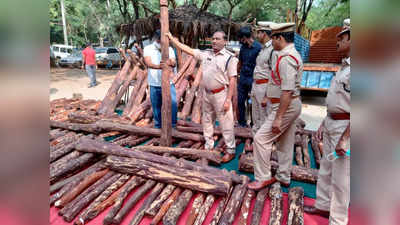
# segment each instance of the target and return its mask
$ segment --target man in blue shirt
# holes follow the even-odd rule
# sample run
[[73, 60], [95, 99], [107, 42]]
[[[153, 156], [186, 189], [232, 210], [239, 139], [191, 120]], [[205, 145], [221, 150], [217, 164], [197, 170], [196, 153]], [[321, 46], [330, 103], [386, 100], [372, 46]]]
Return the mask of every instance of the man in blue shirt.
[[252, 38], [252, 33], [250, 27], [242, 27], [239, 32], [238, 37], [241, 44], [242, 44], [239, 55], [238, 71], [240, 74], [238, 85], [238, 104], [239, 116], [238, 121], [239, 125], [243, 127], [247, 127], [247, 122], [245, 113], [246, 111], [246, 106], [245, 104], [249, 97], [248, 95], [252, 88], [253, 78], [253, 74], [256, 64], [256, 59], [258, 55], [262, 48], [261, 44], [257, 41]]

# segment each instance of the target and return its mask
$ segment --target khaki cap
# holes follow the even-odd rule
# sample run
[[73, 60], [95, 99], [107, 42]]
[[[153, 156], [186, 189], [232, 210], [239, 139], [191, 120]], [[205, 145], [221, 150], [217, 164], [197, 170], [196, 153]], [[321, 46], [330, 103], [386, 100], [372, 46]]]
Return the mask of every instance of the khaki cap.
[[350, 21], [349, 17], [348, 19], [345, 19], [343, 23], [342, 31], [336, 35], [338, 36], [336, 37], [339, 37], [344, 34], [347, 33], [349, 33], [351, 29]]
[[294, 32], [295, 30], [295, 23], [277, 23], [279, 24], [274, 23], [276, 24], [271, 24], [270, 26], [272, 30], [272, 34], [282, 33], [289, 32]]
[[258, 25], [256, 28], [257, 31], [262, 30], [272, 31], [271, 30], [271, 24], [275, 24], [274, 22], [266, 21], [260, 21], [256, 24]]

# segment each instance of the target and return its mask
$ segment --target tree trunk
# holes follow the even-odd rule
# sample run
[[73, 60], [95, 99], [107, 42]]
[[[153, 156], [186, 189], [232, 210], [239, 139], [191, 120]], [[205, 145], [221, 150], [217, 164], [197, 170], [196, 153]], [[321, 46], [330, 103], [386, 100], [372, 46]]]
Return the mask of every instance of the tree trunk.
[[148, 191], [149, 190], [155, 186], [156, 182], [153, 180], [147, 180], [146, 183], [137, 190], [130, 199], [128, 199], [121, 209], [114, 218], [112, 223], [115, 224], [120, 224], [124, 218], [130, 211], [135, 205]]
[[304, 166], [303, 160], [303, 156], [302, 147], [300, 146], [296, 146], [295, 148], [296, 158], [295, 156], [296, 162], [299, 166], [305, 167]]
[[154, 217], [160, 209], [162, 205], [173, 192], [176, 188], [176, 186], [169, 184], [168, 184], [161, 193], [149, 206], [144, 213], [153, 217]]
[[135, 102], [137, 96], [139, 92], [144, 81], [147, 80], [146, 74], [143, 72], [139, 71], [136, 81], [133, 85], [131, 94], [129, 98], [128, 102], [125, 107], [123, 114], [123, 116], [127, 116], [133, 111], [133, 107], [136, 107]]
[[271, 200], [270, 216], [269, 225], [281, 225], [283, 221], [283, 200], [281, 187], [279, 182], [277, 182], [272, 185], [270, 189], [269, 196]]
[[304, 134], [303, 133], [302, 138], [303, 141], [302, 146], [304, 148], [302, 148], [304, 159], [304, 166], [307, 168], [311, 168], [311, 164], [310, 157], [308, 149], [308, 144], [309, 140], [308, 135]]
[[163, 218], [163, 224], [166, 225], [176, 225], [179, 218], [182, 213], [185, 209], [191, 198], [193, 194], [193, 192], [191, 190], [187, 189], [183, 191], [183, 192], [178, 198], [176, 202], [174, 202], [167, 212]]
[[289, 202], [288, 225], [304, 225], [304, 192], [303, 188], [299, 187], [293, 187], [295, 188], [291, 188], [288, 194]]
[[232, 193], [232, 195], [228, 203], [220, 220], [218, 224], [219, 225], [229, 225], [233, 223], [235, 216], [241, 205], [245, 194], [247, 189], [247, 182], [245, 183], [240, 185], [236, 185]]
[[59, 211], [59, 215], [62, 215], [64, 220], [67, 222], [71, 222], [76, 216], [80, 211], [82, 209], [85, 207], [95, 198], [110, 185], [118, 179], [121, 175], [122, 174], [117, 174], [112, 172], [108, 173], [94, 184], [87, 189], [72, 201], [65, 206], [64, 208]]
[[249, 215], [249, 211], [251, 203], [252, 200], [255, 194], [254, 190], [248, 189], [246, 193], [245, 197], [243, 201], [242, 206], [240, 211], [239, 222], [238, 224], [241, 225], [245, 225], [247, 224], [247, 220]]
[[194, 102], [194, 106], [192, 110], [191, 119], [192, 122], [200, 124], [201, 123], [202, 107], [202, 100], [204, 92], [203, 88], [200, 87], [197, 92], [197, 94], [196, 98]]
[[204, 221], [215, 200], [215, 197], [213, 195], [209, 194], [206, 198], [203, 205], [202, 205], [200, 209], [197, 217], [194, 223], [194, 225], [202, 225], [202, 224]]
[[[112, 206], [120, 195], [122, 191], [132, 184], [131, 181], [137, 178], [133, 176], [134, 177], [130, 177], [129, 181], [128, 181], [119, 189], [111, 194], [111, 196], [109, 197], [100, 204], [95, 207], [90, 211], [87, 213], [85, 217], [80, 216], [80, 217], [78, 221], [79, 222], [81, 223], [77, 225], [82, 225], [88, 222], [94, 218], [106, 209], [107, 207]], [[125, 195], [124, 199], [126, 197]]]
[[205, 196], [203, 193], [199, 193], [194, 200], [192, 206], [191, 210], [189, 214], [189, 216], [186, 221], [186, 225], [193, 225], [199, 214], [201, 208], [203, 204]]
[[226, 172], [220, 170], [220, 169], [208, 166], [202, 166], [190, 161], [182, 160], [176, 160], [172, 158], [168, 157], [159, 156], [151, 153], [134, 151], [127, 151], [126, 148], [103, 141], [87, 139], [88, 138], [82, 138], [76, 147], [77, 150], [82, 151], [93, 152], [111, 155], [115, 155], [124, 157], [137, 158], [135, 159], [145, 160], [153, 163], [160, 164], [173, 168], [177, 168], [202, 172], [207, 173], [216, 174], [221, 174], [224, 180], [230, 179], [235, 183], [242, 183], [240, 176]]
[[54, 205], [59, 208], [63, 207], [70, 202], [77, 196], [87, 188], [100, 179], [107, 173], [110, 171], [108, 169], [104, 169], [104, 170], [96, 172], [93, 173], [88, 176], [81, 182], [76, 186], [69, 192], [64, 195], [60, 200], [56, 201]]
[[134, 176], [121, 191], [110, 210], [103, 220], [103, 225], [107, 225], [112, 223], [114, 218], [120, 210], [123, 204], [125, 199], [131, 191], [135, 189], [137, 187], [145, 182], [145, 180], [139, 177]]
[[178, 187], [175, 190], [163, 204], [160, 209], [157, 213], [156, 215], [153, 219], [151, 223], [151, 225], [157, 225], [161, 220], [167, 212], [171, 206], [180, 195], [182, 191], [182, 189]]
[[113, 183], [102, 192], [82, 213], [77, 221], [75, 221], [75, 224], [78, 225], [84, 224], [88, 217], [90, 213], [109, 197], [110, 197], [112, 193], [121, 187], [124, 183], [128, 181], [130, 177], [130, 175], [121, 175], [118, 180]]
[[110, 109], [109, 109], [112, 102], [115, 98], [121, 85], [125, 81], [128, 74], [128, 71], [131, 65], [131, 64], [130, 60], [126, 61], [123, 67], [116, 76], [111, 86], [108, 90], [106, 95], [103, 100], [98, 110], [98, 113], [101, 114], [105, 115], [109, 115]]
[[142, 205], [136, 213], [129, 225], [138, 225], [142, 219], [145, 214], [145, 211], [150, 205], [154, 200], [160, 193], [165, 185], [162, 183], [157, 183], [157, 185], [155, 186], [150, 194], [145, 200]]
[[111, 169], [125, 173], [134, 174], [159, 181], [168, 183], [193, 190], [220, 195], [226, 195], [231, 185], [231, 180], [222, 176], [205, 172], [189, 170], [177, 167], [172, 167], [143, 160], [133, 158], [129, 158], [113, 156], [108, 156], [106, 163]]
[[266, 187], [262, 189], [257, 193], [255, 205], [253, 210], [251, 222], [250, 224], [253, 225], [259, 225], [260, 223], [263, 211], [264, 205], [268, 195], [269, 189], [270, 188]]

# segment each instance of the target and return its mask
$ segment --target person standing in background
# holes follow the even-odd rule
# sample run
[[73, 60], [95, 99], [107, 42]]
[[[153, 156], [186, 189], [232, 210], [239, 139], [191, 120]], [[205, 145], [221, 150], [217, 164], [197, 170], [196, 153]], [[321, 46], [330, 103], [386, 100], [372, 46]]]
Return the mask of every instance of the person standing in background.
[[96, 71], [97, 67], [96, 58], [96, 53], [94, 49], [92, 48], [92, 44], [87, 42], [86, 47], [82, 52], [82, 69], [84, 69], [85, 68], [88, 75], [90, 79], [90, 83], [88, 87], [89, 88], [93, 87], [97, 85], [96, 78]]

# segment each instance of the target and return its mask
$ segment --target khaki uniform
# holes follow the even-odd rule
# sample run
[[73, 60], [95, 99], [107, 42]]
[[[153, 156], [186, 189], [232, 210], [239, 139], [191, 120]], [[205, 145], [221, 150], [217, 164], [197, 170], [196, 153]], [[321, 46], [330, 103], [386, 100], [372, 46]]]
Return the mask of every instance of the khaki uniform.
[[268, 114], [268, 111], [270, 111], [270, 104], [267, 103], [267, 107], [264, 107], [261, 105], [262, 101], [266, 95], [267, 87], [268, 83], [257, 83], [257, 81], [262, 80], [269, 80], [271, 71], [271, 56], [273, 51], [272, 42], [270, 39], [263, 47], [258, 56], [256, 60], [256, 66], [254, 72], [254, 80], [252, 86], [251, 96], [252, 106], [252, 114], [253, 128], [252, 126], [253, 137], [259, 128], [260, 128]]
[[[217, 118], [227, 147], [227, 152], [231, 154], [235, 154], [235, 148], [234, 123], [232, 105], [227, 112], [223, 112], [223, 106], [227, 96], [228, 92], [229, 78], [237, 76], [237, 67], [238, 59], [231, 53], [225, 49], [215, 54], [211, 51], [205, 51], [195, 50], [195, 58], [202, 61], [203, 74], [201, 84], [202, 89], [204, 90], [202, 106], [202, 114], [203, 134], [206, 142], [204, 147], [211, 150], [214, 146], [214, 141], [213, 139], [215, 118]], [[212, 90], [220, 89], [221, 87], [225, 87], [225, 89], [217, 93], [212, 93]], [[231, 58], [228, 65], [226, 64], [230, 56]]]
[[[279, 68], [274, 67], [272, 71], [276, 74], [278, 68], [279, 70], [281, 79], [281, 84], [276, 84], [272, 78], [268, 83], [267, 94], [268, 98], [280, 98], [281, 92], [283, 90], [289, 90], [293, 91], [292, 100], [282, 119], [281, 132], [282, 133], [276, 134], [272, 132], [272, 125], [279, 107], [279, 103], [271, 104], [271, 112], [267, 117], [264, 123], [257, 132], [254, 138], [254, 161], [255, 165], [254, 170], [256, 180], [261, 181], [265, 181], [271, 179], [271, 168], [270, 159], [272, 148], [272, 144], [276, 141], [278, 145], [278, 154], [279, 168], [276, 174], [276, 179], [283, 182], [288, 183], [290, 182], [290, 173], [293, 157], [293, 153], [295, 134], [295, 126], [294, 122], [300, 114], [302, 105], [300, 100], [298, 97], [300, 94], [300, 85], [303, 68], [301, 57], [294, 47], [294, 44], [290, 44], [276, 54], [278, 57], [283, 55], [279, 64]], [[298, 61], [298, 63], [290, 57], [288, 55], [294, 56]]]
[[[324, 156], [321, 161], [320, 166], [317, 187], [317, 197], [315, 207], [321, 210], [330, 211], [330, 225], [347, 225], [348, 221], [348, 210], [350, 198], [350, 157], [340, 157], [332, 162], [327, 160], [326, 156], [334, 151], [339, 140], [351, 120], [334, 120], [328, 115], [331, 113], [350, 113], [350, 58], [343, 59], [343, 66], [333, 79], [326, 99], [328, 116], [323, 120], [323, 136]], [[349, 148], [350, 144], [349, 139], [345, 147]]]

